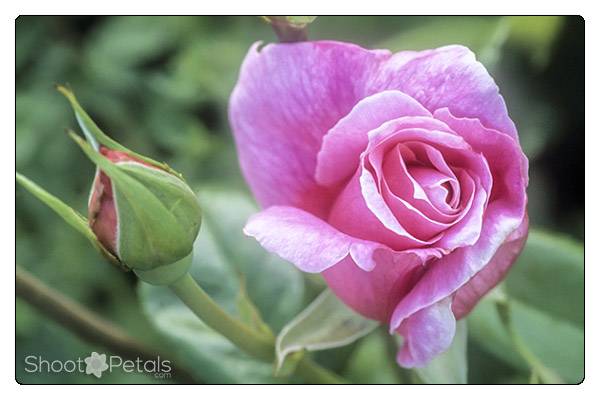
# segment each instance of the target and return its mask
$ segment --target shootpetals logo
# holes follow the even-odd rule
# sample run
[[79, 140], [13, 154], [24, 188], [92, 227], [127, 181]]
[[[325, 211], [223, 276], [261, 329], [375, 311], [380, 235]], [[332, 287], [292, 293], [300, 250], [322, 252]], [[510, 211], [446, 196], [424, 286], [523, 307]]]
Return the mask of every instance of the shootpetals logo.
[[64, 360], [47, 360], [40, 356], [29, 355], [25, 359], [25, 371], [29, 373], [84, 373], [88, 375], [93, 375], [97, 378], [101, 378], [103, 374], [110, 373], [117, 370], [127, 373], [148, 373], [159, 379], [166, 379], [171, 378], [171, 368], [169, 360], [162, 360], [159, 355], [156, 359], [147, 360], [143, 360], [138, 357], [134, 360], [124, 359], [119, 356], [109, 356], [95, 352], [92, 352], [90, 356], [84, 358], [78, 357], [76, 359]]
[[102, 372], [109, 368], [108, 364], [106, 362], [106, 355], [104, 354], [100, 355], [96, 352], [92, 352], [91, 356], [85, 358], [85, 362], [87, 365], [86, 370], [86, 374], [94, 374], [98, 378], [102, 377]]

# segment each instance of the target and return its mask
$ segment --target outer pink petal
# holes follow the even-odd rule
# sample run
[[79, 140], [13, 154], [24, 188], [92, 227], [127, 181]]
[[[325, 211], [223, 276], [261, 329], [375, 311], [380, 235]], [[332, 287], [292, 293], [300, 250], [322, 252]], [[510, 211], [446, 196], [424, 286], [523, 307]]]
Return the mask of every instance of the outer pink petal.
[[416, 101], [404, 93], [397, 91], [386, 91], [372, 95], [362, 100], [343, 118], [331, 129], [323, 139], [323, 143], [318, 158], [315, 178], [321, 185], [331, 185], [353, 174], [358, 165], [360, 154], [366, 149], [368, 142], [368, 132], [378, 127], [384, 123], [402, 117], [431, 117], [431, 113]]
[[273, 252], [296, 265], [302, 271], [313, 273], [319, 273], [329, 268], [350, 255], [359, 267], [365, 270], [372, 270], [376, 265], [372, 255], [376, 249], [386, 247], [381, 244], [354, 238], [340, 232], [327, 223], [307, 212], [290, 206], [273, 206], [252, 216], [247, 223], [244, 229], [245, 234], [255, 237], [266, 250]]
[[364, 316], [388, 324], [392, 312], [395, 306], [405, 294], [409, 291], [425, 270], [420, 256], [410, 252], [393, 252], [388, 249], [382, 248], [373, 252], [373, 258], [376, 263], [376, 267], [370, 271], [359, 268], [351, 258], [347, 257], [336, 265], [322, 272], [323, 277], [337, 297], [354, 310]]
[[517, 133], [514, 124], [509, 118], [505, 104], [497, 86], [482, 64], [477, 61], [474, 54], [466, 47], [453, 45], [415, 53], [398, 53], [391, 57], [382, 67], [376, 78], [372, 81], [370, 91], [375, 92], [385, 90], [399, 90], [411, 96], [432, 112], [437, 109], [447, 107], [456, 116], [480, 119], [484, 126], [509, 134], [518, 144]]
[[[369, 71], [382, 60], [390, 57], [389, 51], [369, 51], [352, 44], [333, 42], [303, 42], [290, 44], [270, 44], [258, 51], [259, 43], [252, 46], [242, 65], [238, 82], [231, 96], [229, 107], [229, 117], [238, 149], [241, 169], [256, 198], [263, 207], [277, 204], [298, 206], [318, 213], [327, 206], [328, 196], [319, 196], [314, 176], [317, 157], [322, 141], [322, 137], [366, 95], [363, 89]], [[309, 197], [314, 204], [304, 205]]]
[[405, 368], [421, 368], [427, 365], [433, 358], [442, 353], [449, 348], [452, 343], [455, 334], [456, 326], [456, 321], [451, 309], [451, 299], [448, 297], [418, 311], [403, 321], [396, 331], [403, 336], [403, 342], [398, 354], [397, 359], [398, 363]]
[[468, 282], [457, 291], [452, 304], [452, 309], [457, 319], [459, 319], [467, 315], [477, 303], [486, 293], [500, 282], [506, 275], [523, 248], [527, 239], [529, 222], [527, 215], [518, 229], [512, 233], [487, 265]]
[[449, 296], [463, 286], [477, 273], [487, 265], [509, 235], [519, 227], [524, 216], [524, 209], [521, 210], [521, 215], [516, 218], [510, 215], [500, 202], [492, 202], [488, 206], [484, 219], [480, 237], [475, 245], [460, 248], [432, 263], [428, 270], [423, 277], [407, 295], [400, 302], [393, 313], [391, 321], [391, 330], [395, 330], [403, 320], [419, 310], [429, 306]]

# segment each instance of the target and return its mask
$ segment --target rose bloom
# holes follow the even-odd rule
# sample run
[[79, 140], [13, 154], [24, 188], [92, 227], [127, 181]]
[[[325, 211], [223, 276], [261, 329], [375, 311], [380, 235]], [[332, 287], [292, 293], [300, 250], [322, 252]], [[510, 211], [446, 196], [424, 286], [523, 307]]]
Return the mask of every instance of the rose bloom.
[[295, 264], [302, 272], [321, 273], [328, 285], [343, 302], [362, 315], [382, 322], [404, 338], [396, 360], [404, 367], [422, 367], [452, 344], [457, 320], [465, 316], [483, 295], [504, 277], [525, 244], [528, 230], [527, 204], [528, 162], [519, 145], [517, 133], [494, 81], [466, 47], [452, 46], [418, 52], [407, 51], [393, 54], [385, 50], [366, 50], [352, 44], [326, 41], [252, 46], [241, 67], [239, 79], [230, 99], [229, 116], [238, 150], [242, 172], [263, 210], [250, 218], [244, 232], [256, 238], [264, 248]]

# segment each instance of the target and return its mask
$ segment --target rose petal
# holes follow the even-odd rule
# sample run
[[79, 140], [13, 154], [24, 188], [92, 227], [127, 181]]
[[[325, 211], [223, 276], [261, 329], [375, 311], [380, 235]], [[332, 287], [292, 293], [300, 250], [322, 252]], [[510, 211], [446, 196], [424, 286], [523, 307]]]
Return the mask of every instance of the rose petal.
[[[524, 197], [526, 193], [522, 190], [523, 180], [526, 187], [528, 184], [528, 161], [522, 150], [517, 143], [509, 136], [501, 132], [484, 127], [481, 122], [476, 119], [460, 118], [451, 113], [449, 109], [446, 108], [435, 111], [435, 117], [452, 127], [452, 129], [460, 133], [476, 152], [482, 153], [488, 162], [495, 176], [502, 177], [500, 182], [494, 177], [495, 191], [515, 190], [519, 189], [522, 197]], [[505, 174], [504, 171], [512, 171], [512, 174]], [[520, 165], [520, 169], [514, 167]], [[498, 184], [503, 183], [502, 187]]]
[[247, 223], [244, 229], [245, 234], [255, 237], [266, 250], [270, 251], [291, 262], [302, 271], [313, 273], [318, 273], [323, 271], [339, 262], [349, 254], [359, 267], [365, 270], [372, 270], [375, 266], [372, 256], [373, 251], [384, 246], [378, 243], [357, 239], [340, 232], [327, 223], [307, 212], [290, 206], [272, 206], [252, 216]]
[[482, 220], [485, 212], [485, 208], [488, 198], [488, 193], [483, 189], [478, 176], [472, 177], [462, 170], [461, 182], [462, 186], [461, 193], [462, 194], [461, 205], [464, 209], [455, 221], [455, 223], [445, 232], [444, 236], [437, 245], [449, 250], [464, 246], [469, 246], [473, 244], [478, 240], [482, 227]]
[[[398, 154], [389, 154], [385, 161], [382, 169], [374, 168], [381, 176], [381, 185], [380, 189], [390, 208], [394, 209], [397, 202], [401, 202], [404, 207], [408, 207], [415, 210], [429, 219], [446, 225], [456, 220], [457, 213], [454, 209], [452, 213], [445, 213], [441, 211], [431, 203], [428, 196], [420, 185], [412, 176], [409, 172], [404, 159]], [[393, 211], [395, 215], [400, 218], [396, 211]]]
[[418, 167], [411, 167], [408, 172], [423, 190], [433, 206], [439, 210], [441, 209], [447, 212], [451, 212], [448, 202], [451, 194], [448, 188], [450, 186], [450, 182], [457, 184], [456, 178], [450, 177], [430, 167], [416, 166]]
[[359, 268], [351, 258], [347, 257], [336, 265], [322, 272], [323, 277], [337, 297], [354, 310], [364, 316], [387, 324], [395, 306], [405, 294], [409, 291], [425, 270], [421, 257], [412, 252], [393, 252], [389, 249], [381, 248], [372, 253], [377, 266], [369, 272]]
[[515, 218], [503, 205], [502, 201], [495, 201], [488, 204], [479, 239], [474, 245], [459, 248], [432, 263], [428, 270], [411, 291], [400, 301], [391, 318], [391, 331], [395, 330], [404, 320], [419, 310], [429, 306], [449, 296], [464, 285], [488, 264], [496, 252], [509, 235], [519, 227], [524, 216], [524, 205], [520, 211], [521, 215]]
[[523, 248], [527, 240], [529, 223], [527, 215], [518, 229], [511, 234], [486, 266], [467, 283], [457, 291], [452, 304], [452, 309], [457, 319], [459, 319], [467, 315], [477, 303], [486, 293], [500, 282], [506, 275]]
[[[450, 178], [449, 182], [451, 187], [452, 195], [448, 202], [448, 208], [446, 212], [450, 213], [458, 207], [460, 199], [460, 187], [457, 179], [454, 173], [447, 164], [447, 163], [442, 154], [439, 150], [431, 146], [423, 145], [428, 158], [432, 165], [439, 171]], [[443, 208], [442, 206], [437, 208]]]
[[[444, 223], [448, 222], [452, 219], [442, 214], [431, 204], [424, 191], [410, 175], [401, 157], [397, 158], [400, 164], [397, 174], [386, 174], [383, 170], [383, 162], [389, 152], [400, 143], [411, 142], [417, 142], [430, 143], [448, 149], [463, 150], [471, 154], [471, 147], [463, 138], [449, 131], [436, 130], [438, 127], [447, 129], [444, 124], [431, 119], [416, 117], [414, 118], [401, 118], [387, 122], [380, 127], [369, 132], [369, 143], [363, 161], [363, 168], [374, 172], [377, 178], [376, 183], [380, 183], [384, 176], [392, 191], [399, 197], [409, 201], [414, 207], [420, 210], [430, 219]], [[397, 226], [398, 222], [386, 204], [375, 196], [365, 197], [368, 206], [382, 221], [385, 226], [394, 231], [398, 232]], [[371, 181], [363, 174], [362, 179], [364, 183], [363, 190], [373, 191], [366, 186]], [[382, 190], [380, 184], [377, 189]]]
[[[398, 223], [392, 215], [387, 215], [388, 220], [384, 221], [377, 217], [367, 205], [366, 198], [370, 198], [371, 208], [376, 209], [381, 206], [381, 214], [385, 215], [387, 206], [383, 202], [371, 175], [368, 171], [364, 170], [356, 173], [351, 179], [338, 197], [332, 208], [327, 222], [340, 231], [353, 237], [378, 242], [398, 251], [422, 247], [433, 244], [435, 239], [424, 241], [415, 238]], [[424, 258], [431, 254], [436, 255], [441, 253], [435, 248], [418, 251], [428, 254]]]
[[367, 133], [388, 121], [407, 116], [416, 116], [431, 117], [431, 113], [415, 100], [400, 91], [385, 91], [373, 95], [362, 100], [324, 136], [322, 146], [319, 152], [315, 176], [316, 181], [322, 185], [331, 185], [352, 175], [358, 166], [360, 154], [366, 149], [368, 141]]
[[229, 116], [238, 150], [241, 169], [258, 202], [264, 207], [276, 204], [302, 206], [305, 199], [312, 198], [310, 207], [317, 213], [328, 205], [329, 198], [315, 200], [314, 192], [316, 186], [314, 175], [317, 157], [322, 141], [322, 137], [366, 95], [362, 89], [368, 70], [390, 56], [389, 51], [369, 51], [352, 44], [332, 42], [304, 42], [289, 44], [269, 44], [258, 51], [259, 43], [253, 45], [242, 64], [239, 79], [230, 99]]
[[484, 126], [509, 134], [517, 144], [518, 142], [516, 129], [508, 114], [504, 101], [498, 90], [497, 86], [482, 64], [477, 61], [474, 54], [467, 47], [452, 45], [410, 54], [404, 52], [393, 55], [382, 67], [371, 82], [370, 93], [385, 90], [399, 90], [411, 96], [432, 112], [440, 108], [448, 107], [454, 116], [480, 119]]
[[397, 329], [397, 332], [402, 335], [403, 339], [402, 345], [398, 353], [397, 361], [403, 368], [421, 368], [428, 364], [433, 358], [442, 353], [449, 348], [452, 343], [455, 334], [456, 326], [456, 320], [451, 310], [451, 299], [448, 297], [418, 311], [403, 321]]

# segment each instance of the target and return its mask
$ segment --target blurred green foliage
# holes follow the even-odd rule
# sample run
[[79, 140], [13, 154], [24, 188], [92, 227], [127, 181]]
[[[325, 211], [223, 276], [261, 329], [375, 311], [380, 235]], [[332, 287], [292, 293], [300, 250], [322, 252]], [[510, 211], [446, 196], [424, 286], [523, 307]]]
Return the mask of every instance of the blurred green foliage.
[[[16, 41], [16, 169], [85, 215], [94, 167], [63, 132], [64, 126], [77, 127], [69, 105], [52, 87], [53, 82], [71, 85], [81, 103], [108, 135], [135, 151], [163, 161], [181, 171], [194, 188], [221, 187], [239, 194], [240, 202], [230, 219], [245, 217], [255, 208], [240, 173], [227, 118], [227, 103], [245, 53], [254, 41], [276, 41], [270, 26], [257, 17], [139, 17], [109, 16], [63, 17], [21, 16], [15, 21]], [[449, 44], [463, 44], [472, 48], [494, 77], [504, 97], [530, 163], [529, 211], [532, 227], [561, 232], [570, 249], [555, 258], [535, 259], [535, 255], [556, 247], [542, 235], [535, 235], [508, 280], [505, 289], [515, 304], [515, 326], [525, 327], [524, 339], [544, 362], [559, 371], [568, 383], [582, 380], [583, 311], [582, 307], [583, 247], [572, 240], [584, 240], [584, 104], [584, 20], [578, 17], [319, 17], [308, 26], [312, 40], [337, 40], [353, 42], [367, 48], [388, 48], [395, 51], [431, 48]], [[146, 313], [153, 306], [165, 306], [158, 297], [140, 304], [134, 275], [125, 274], [103, 261], [88, 242], [33, 196], [16, 187], [16, 261], [46, 283], [112, 321], [142, 341], [161, 349], [176, 350], [180, 338], [161, 334], [176, 322], [164, 313], [151, 320]], [[231, 230], [217, 234], [214, 244], [230, 261], [215, 261], [215, 265], [231, 265], [224, 269], [206, 267], [197, 277], [211, 294], [233, 313], [238, 282], [232, 265], [245, 270], [250, 295], [275, 333], [315, 297], [323, 283], [313, 276], [296, 276], [296, 270], [275, 261], [294, 283], [285, 294], [294, 298], [286, 303], [274, 303], [271, 290], [284, 290], [272, 273], [260, 276], [266, 252], [240, 248], [255, 245], [231, 239], [241, 237], [234, 225], [212, 221], [208, 212], [202, 231], [215, 233], [222, 225]], [[79, 338], [16, 299], [16, 379], [22, 383], [166, 383], [144, 374], [110, 373], [99, 380], [89, 374], [24, 373], [24, 357], [37, 354], [47, 360], [63, 360], [87, 356], [93, 351], [110, 352]], [[356, 382], [394, 383], [411, 381], [393, 362], [394, 346], [379, 329], [350, 347], [314, 354], [317, 360]], [[468, 356], [468, 383], [526, 383], [531, 372], [518, 355], [503, 350], [502, 339], [497, 344], [476, 327], [490, 328], [494, 322], [481, 322], [477, 315], [493, 316], [493, 308], [482, 302], [469, 322]], [[217, 371], [206, 366], [213, 358], [188, 351], [191, 367], [203, 365], [204, 377], [218, 382], [243, 381], [261, 374], [261, 368]], [[192, 339], [178, 351], [201, 347], [192, 329]], [[565, 352], [545, 354], [560, 339]], [[561, 289], [570, 302], [561, 304], [553, 295]], [[229, 214], [217, 209], [213, 211], [223, 219]], [[139, 293], [143, 299], [149, 289], [141, 287]], [[225, 207], [224, 197], [214, 207]], [[232, 361], [241, 356], [233, 351]], [[261, 375], [256, 381], [270, 381]]]

